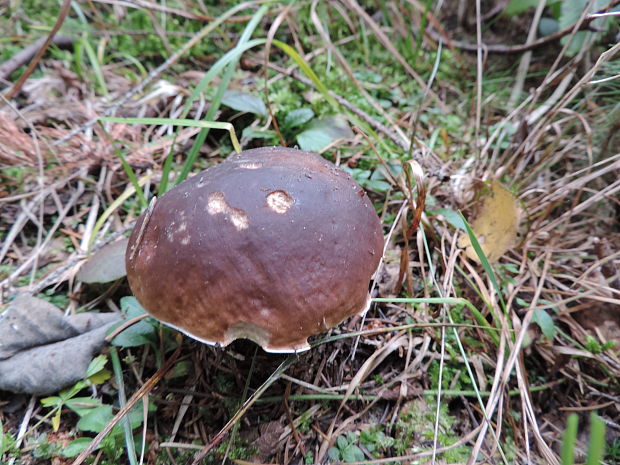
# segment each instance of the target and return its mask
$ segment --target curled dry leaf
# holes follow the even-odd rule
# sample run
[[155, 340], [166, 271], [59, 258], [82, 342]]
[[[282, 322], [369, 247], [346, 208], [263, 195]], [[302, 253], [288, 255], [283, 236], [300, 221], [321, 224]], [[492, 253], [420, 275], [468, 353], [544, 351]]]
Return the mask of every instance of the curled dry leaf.
[[[508, 250], [516, 245], [520, 225], [523, 214], [523, 210], [518, 199], [497, 180], [492, 180], [482, 199], [474, 219], [470, 223], [483, 252], [489, 261], [496, 261]], [[465, 250], [466, 256], [475, 261], [480, 262], [466, 231], [462, 231], [457, 245]]]
[[66, 316], [61, 310], [48, 302], [23, 293], [17, 297], [0, 317], [0, 390], [40, 395], [53, 393], [76, 382], [84, 377], [89, 364], [93, 356], [103, 345], [106, 332], [110, 326], [118, 321], [120, 317], [113, 313], [99, 313], [89, 312]]

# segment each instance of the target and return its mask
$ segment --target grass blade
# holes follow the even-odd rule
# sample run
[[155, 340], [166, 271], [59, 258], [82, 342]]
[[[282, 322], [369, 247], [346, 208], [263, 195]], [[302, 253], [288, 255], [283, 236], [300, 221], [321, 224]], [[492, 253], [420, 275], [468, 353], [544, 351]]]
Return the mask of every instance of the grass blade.
[[463, 215], [459, 212], [460, 215], [464, 223], [472, 245], [476, 253], [496, 292], [501, 306], [505, 313], [506, 308], [501, 289], [494, 271], [484, 253], [476, 237], [475, 233]]
[[166, 125], [190, 127], [194, 127], [225, 130], [229, 132], [232, 144], [236, 152], [240, 152], [241, 150], [233, 125], [227, 122], [201, 121], [183, 119], [165, 118], [131, 118], [109, 117], [101, 117], [100, 119], [103, 121], [131, 124], [160, 125]]
[[605, 432], [606, 426], [602, 419], [593, 411], [590, 416], [590, 437], [585, 465], [597, 465], [601, 464], [604, 455], [605, 447]]
[[[242, 34], [236, 47], [220, 59], [203, 78], [195, 88], [190, 97], [185, 103], [181, 116], [185, 119], [190, 109], [192, 104], [199, 96], [206, 86], [219, 72], [222, 67], [227, 66], [217, 91], [205, 116], [205, 120], [212, 120], [215, 116], [221, 104], [221, 101], [233, 75], [241, 55], [246, 49], [244, 48], [249, 42], [251, 36], [260, 21], [269, 9], [264, 4], [253, 16], [247, 25]], [[183, 165], [180, 173], [174, 183], [177, 184], [185, 180], [189, 173], [208, 134], [209, 128], [204, 128], [197, 136], [188, 156]], [[168, 182], [169, 171], [161, 178]], [[164, 193], [160, 189], [160, 194]], [[229, 55], [228, 59], [225, 58]]]
[[330, 104], [336, 111], [340, 111], [340, 106], [336, 100], [332, 97], [327, 88], [307, 63], [297, 52], [297, 51], [287, 44], [277, 40], [273, 40], [272, 43], [284, 52], [299, 66], [302, 71], [312, 82]]
[[573, 465], [574, 461], [574, 451], [576, 440], [578, 424], [578, 415], [574, 413], [567, 418], [567, 425], [563, 435], [563, 439], [561, 449], [561, 465]]
[[[122, 409], [125, 406], [127, 401], [125, 391], [121, 364], [117, 349], [112, 344], [109, 348], [114, 373], [118, 389], [119, 404]], [[126, 450], [130, 465], [138, 465], [135, 444], [130, 423], [128, 416], [126, 416], [121, 420], [123, 427], [125, 436]]]
[[96, 81], [100, 90], [102, 94], [107, 97], [109, 95], [103, 74], [99, 61], [96, 54], [94, 50], [86, 38], [82, 38], [80, 42], [81, 42], [83, 49], [86, 53], [92, 66]]

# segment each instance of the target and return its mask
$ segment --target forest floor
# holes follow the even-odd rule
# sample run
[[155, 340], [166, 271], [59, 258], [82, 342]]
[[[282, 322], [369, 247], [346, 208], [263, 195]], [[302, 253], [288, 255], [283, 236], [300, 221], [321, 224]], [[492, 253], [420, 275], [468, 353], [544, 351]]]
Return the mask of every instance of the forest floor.
[[[5, 315], [51, 304], [65, 317], [92, 312], [122, 314], [134, 324], [104, 344], [102, 338], [86, 371], [72, 376], [78, 353], [90, 353], [66, 336], [36, 342], [20, 336], [15, 353], [0, 350], [0, 386], [10, 378], [23, 388], [0, 390], [0, 464], [337, 463], [572, 463], [620, 463], [620, 32], [617, 2], [566, 2], [368, 1], [354, 0], [246, 2], [111, 0], [40, 2], [0, 2], [0, 296]], [[383, 258], [370, 287], [373, 300], [370, 310], [311, 340], [312, 350], [294, 355], [266, 353], [251, 341], [239, 340], [222, 349], [201, 344], [145, 316], [124, 278], [124, 246], [136, 220], [154, 196], [228, 157], [236, 150], [231, 128], [243, 149], [280, 144], [316, 152], [348, 172], [367, 192], [382, 222], [386, 242]], [[55, 391], [36, 392], [43, 366], [70, 379]], [[61, 358], [40, 350], [61, 339], [71, 349]], [[194, 120], [228, 124], [191, 127]]]

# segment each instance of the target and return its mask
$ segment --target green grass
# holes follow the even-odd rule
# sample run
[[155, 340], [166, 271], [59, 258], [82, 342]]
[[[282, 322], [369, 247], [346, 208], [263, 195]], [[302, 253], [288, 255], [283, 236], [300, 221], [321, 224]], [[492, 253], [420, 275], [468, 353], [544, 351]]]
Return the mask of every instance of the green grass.
[[[388, 163], [395, 176], [402, 175], [402, 162], [408, 161], [407, 151], [332, 98], [332, 91], [368, 115], [370, 119], [388, 127], [390, 123], [355, 86], [333, 54], [325, 52], [308, 61], [304, 54], [326, 46], [313, 23], [310, 2], [296, 2], [291, 9], [297, 43], [284, 23], [271, 45], [270, 60], [282, 67], [292, 66], [313, 85], [306, 85], [289, 76], [274, 80], [275, 73], [242, 69], [240, 60], [250, 57], [260, 62], [265, 48], [267, 29], [286, 3], [268, 2], [234, 13], [247, 16], [244, 22], [224, 22], [238, 2], [206, 2], [210, 15], [218, 19], [216, 24], [150, 10], [129, 8], [117, 16], [111, 6], [76, 2], [61, 31], [77, 38], [74, 51], [52, 49], [48, 56], [75, 73], [86, 90], [85, 98], [111, 103], [210, 24], [214, 28], [160, 77], [176, 84], [186, 71], [201, 72], [196, 84], [188, 85], [179, 114], [154, 117], [102, 117], [94, 138], [105, 125], [122, 123], [150, 130], [169, 124], [177, 137], [179, 127], [197, 127], [201, 130], [180, 153], [155, 154], [151, 173], [131, 160], [135, 141], [114, 140], [106, 135], [121, 169], [94, 227], [91, 246], [109, 223], [130, 220], [147, 207], [153, 196], [162, 194], [195, 172], [246, 146], [277, 145], [280, 139], [266, 115], [241, 114], [221, 103], [227, 90], [236, 89], [263, 101], [265, 89], [284, 140], [293, 146], [301, 133], [323, 118], [341, 115], [368, 135], [374, 149], [363, 139], [340, 145], [324, 156], [344, 162], [356, 156], [354, 165], [342, 167], [370, 192], [388, 230], [397, 216], [394, 208], [406, 195], [388, 182], [378, 156]], [[497, 304], [486, 301], [482, 288], [458, 262], [447, 298], [440, 283], [443, 257], [439, 250], [447, 236], [434, 237], [439, 212], [457, 214], [458, 205], [450, 203], [448, 181], [441, 181], [427, 203], [428, 222], [422, 242], [429, 275], [416, 280], [414, 294], [374, 299], [375, 303], [401, 306], [411, 313], [426, 311], [425, 317], [447, 326], [423, 328], [410, 318], [385, 328], [385, 333], [363, 334], [372, 337], [403, 331], [416, 336], [433, 335], [433, 350], [445, 355], [426, 364], [424, 396], [406, 405], [392, 428], [354, 430], [336, 437], [332, 457], [347, 461], [359, 457], [362, 446], [378, 457], [429, 450], [436, 435], [439, 447], [452, 444], [460, 438], [451, 431], [459, 423], [447, 400], [466, 395], [482, 409], [489, 392], [480, 390], [470, 360], [481, 352], [499, 348], [502, 329], [514, 343], [511, 320], [529, 309], [531, 294], [519, 293], [509, 310], [508, 295], [518, 283], [519, 266], [514, 263], [492, 264], [485, 258], [472, 231], [465, 225], [481, 262], [480, 277], [495, 293]], [[407, 137], [414, 133], [446, 164], [448, 180], [474, 153], [475, 66], [463, 70], [458, 61], [474, 62], [444, 46], [438, 60], [433, 90], [440, 90], [451, 110], [447, 114], [423, 96], [422, 90], [359, 17], [352, 20], [358, 37], [338, 46], [360, 84], [388, 115], [399, 121]], [[74, 452], [85, 446], [117, 407], [126, 403], [137, 364], [158, 367], [174, 339], [169, 331], [145, 322], [149, 327], [145, 338], [138, 325], [124, 334], [125, 342], [109, 350], [115, 385], [105, 385], [112, 393], [94, 418], [92, 412], [76, 412]], [[0, 18], [0, 28], [11, 31], [11, 35], [0, 39], [0, 61], [4, 61], [28, 43], [48, 33], [60, 3], [41, 4], [33, 0], [19, 0], [11, 3], [9, 13]], [[486, 134], [500, 126], [513, 83], [516, 59], [490, 61], [482, 85], [484, 97], [494, 96], [485, 103], [482, 125]], [[433, 75], [437, 51], [424, 42], [422, 32], [402, 38], [387, 1], [371, 6], [385, 16], [376, 16], [389, 33], [395, 47], [426, 81]], [[133, 412], [102, 444], [102, 464], [126, 459], [132, 464], [139, 463], [140, 447], [138, 412]], [[362, 406], [379, 398], [362, 390], [347, 396], [341, 393], [287, 394], [293, 413], [299, 413], [298, 431], [305, 435], [315, 434], [315, 419], [298, 411], [317, 401], [327, 411], [346, 399]], [[248, 414], [235, 390], [239, 381], [228, 371], [217, 369], [208, 375], [225, 413], [237, 421]], [[566, 342], [569, 336], [552, 301], [542, 299], [537, 302], [546, 305], [533, 320], [548, 337], [527, 345], [530, 350], [557, 337]], [[317, 14], [334, 44], [352, 35], [351, 24], [325, 2], [318, 2]], [[571, 101], [571, 110], [582, 111], [595, 100], [604, 108], [613, 107], [618, 91], [617, 79], [590, 93], [590, 99]], [[230, 459], [251, 460], [256, 451], [250, 442], [233, 437], [216, 447], [217, 460], [226, 453]], [[57, 428], [67, 417], [67, 404], [79, 393], [71, 391], [47, 402], [44, 418]], [[60, 455], [57, 445], [45, 446], [48, 436], [32, 431], [25, 442], [39, 459], [48, 459]], [[600, 422], [593, 416], [587, 465], [595, 463], [604, 455]], [[26, 184], [36, 173], [27, 167], [14, 166], [2, 173], [10, 179], [11, 192], [25, 190]], [[516, 438], [511, 423], [505, 419], [500, 443], [504, 460], [513, 461]], [[350, 332], [314, 342], [315, 349], [342, 347], [342, 357], [357, 333]], [[0, 460], [19, 456], [14, 431], [0, 431]], [[576, 421], [570, 417], [562, 453], [562, 465], [570, 465], [575, 449]], [[260, 397], [247, 381], [250, 404], [269, 409], [286, 397], [280, 392]], [[599, 356], [612, 348], [591, 336], [582, 342], [570, 341], [572, 346]], [[71, 302], [67, 291], [46, 290], [40, 296], [66, 309]], [[466, 462], [472, 445], [454, 448], [440, 458], [449, 462]], [[514, 127], [506, 127], [505, 136], [492, 147], [501, 153], [512, 150]], [[164, 381], [173, 387], [194, 370], [186, 359], [175, 374]], [[165, 6], [199, 13], [199, 3], [169, 0]], [[546, 373], [531, 373], [532, 391], [546, 390]], [[389, 373], [376, 371], [371, 379], [378, 385], [395, 386]], [[232, 430], [272, 418], [263, 410], [246, 424], [238, 421]], [[202, 95], [208, 104], [197, 121], [192, 115]], [[545, 72], [538, 69], [530, 73], [527, 82], [538, 82]], [[563, 127], [568, 137], [580, 130], [579, 122]], [[605, 451], [611, 462], [619, 453], [615, 442]], [[0, 277], [5, 278], [16, 266], [1, 264]], [[179, 461], [189, 460], [194, 452], [173, 452]], [[128, 87], [117, 90], [115, 76], [129, 80]], [[522, 181], [504, 173], [502, 180], [520, 185]], [[213, 411], [204, 407], [201, 419], [208, 423]], [[490, 383], [492, 367], [484, 366], [482, 375]], [[506, 393], [514, 398], [520, 396], [512, 383]], [[278, 386], [276, 375], [260, 387]], [[215, 421], [207, 435], [212, 437], [221, 425]], [[30, 277], [24, 274], [16, 284], [26, 286]], [[414, 129], [411, 117], [423, 106]], [[617, 73], [617, 64], [610, 63], [605, 72]], [[306, 452], [305, 461], [314, 461], [314, 450]], [[22, 245], [34, 247], [32, 234]], [[289, 359], [282, 367], [295, 366], [296, 359]], [[44, 267], [35, 276], [36, 280], [50, 269]], [[424, 10], [432, 11], [432, 2], [424, 2]], [[81, 232], [80, 221], [68, 225]], [[593, 140], [602, 140], [602, 132], [596, 132]], [[72, 252], [72, 244], [66, 243], [65, 252]], [[442, 230], [453, 233], [453, 223]], [[163, 39], [155, 27], [165, 30]], [[205, 158], [205, 146], [213, 149]], [[85, 213], [77, 207], [75, 216]], [[155, 136], [144, 143], [159, 141]]]

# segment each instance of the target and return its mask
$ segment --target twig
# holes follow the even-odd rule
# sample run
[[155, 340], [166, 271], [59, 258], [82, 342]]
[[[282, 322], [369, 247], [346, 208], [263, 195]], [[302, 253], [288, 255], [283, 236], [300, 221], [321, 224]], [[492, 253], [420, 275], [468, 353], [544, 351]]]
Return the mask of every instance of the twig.
[[[0, 79], [8, 79], [10, 75], [20, 67], [30, 62], [37, 53], [44, 45], [47, 39], [43, 37], [34, 43], [26, 47], [0, 65]], [[53, 37], [51, 44], [55, 45], [61, 48], [68, 48], [72, 46], [74, 39], [65, 35], [60, 34]]]
[[34, 59], [30, 63], [28, 67], [18, 80], [5, 96], [7, 100], [11, 100], [18, 93], [29, 76], [31, 75], [35, 68], [42, 58], [47, 49], [52, 42], [56, 34], [62, 25], [70, 9], [71, 0], [64, 0], [58, 17], [50, 33], [38, 51]]
[[[543, 37], [529, 43], [517, 45], [493, 44], [481, 44], [486, 53], [495, 53], [510, 54], [521, 53], [538, 48], [547, 44], [558, 40], [572, 33], [574, 29], [574, 25], [570, 25], [562, 30], [548, 36]], [[620, 0], [613, 0], [609, 5], [600, 11], [585, 17], [578, 30], [588, 29], [591, 22], [599, 18], [603, 14], [608, 12], [620, 3]], [[445, 39], [449, 46], [459, 48], [465, 51], [472, 52], [477, 52], [478, 45], [463, 41], [453, 40], [447, 37]], [[427, 28], [427, 32], [432, 39], [437, 42], [442, 39], [441, 34], [431, 28]]]

